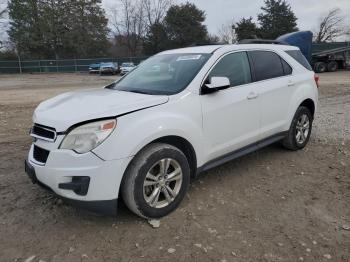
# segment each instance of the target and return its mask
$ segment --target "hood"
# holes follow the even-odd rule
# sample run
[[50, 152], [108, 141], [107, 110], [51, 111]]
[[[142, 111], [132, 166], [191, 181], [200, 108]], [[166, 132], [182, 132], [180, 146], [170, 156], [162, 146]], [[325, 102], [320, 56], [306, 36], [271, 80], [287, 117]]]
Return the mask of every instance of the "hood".
[[149, 95], [127, 92], [108, 89], [91, 89], [65, 93], [45, 101], [38, 106], [34, 112], [33, 118], [33, 122], [39, 124], [55, 128], [57, 132], [65, 131], [72, 125], [85, 121], [107, 117], [112, 117], [138, 110], [162, 104], [168, 102], [168, 96], [163, 96]]

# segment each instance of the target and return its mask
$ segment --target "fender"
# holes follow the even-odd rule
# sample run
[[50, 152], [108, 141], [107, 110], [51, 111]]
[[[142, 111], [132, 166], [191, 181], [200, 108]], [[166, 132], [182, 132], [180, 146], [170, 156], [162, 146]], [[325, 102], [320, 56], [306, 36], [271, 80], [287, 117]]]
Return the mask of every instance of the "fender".
[[295, 113], [298, 108], [305, 100], [310, 99], [314, 102], [315, 108], [315, 113], [317, 108], [318, 94], [317, 87], [309, 84], [304, 84], [299, 87], [297, 91], [293, 94], [293, 96], [290, 100], [290, 104], [288, 110], [288, 115], [287, 113], [288, 120], [285, 127], [284, 126], [284, 130], [289, 130], [292, 121]]
[[[103, 160], [112, 160], [130, 157], [135, 155], [145, 146], [155, 140], [165, 136], [178, 136], [183, 138], [190, 142], [196, 154], [197, 160], [197, 165], [202, 165], [205, 158], [205, 153], [208, 146], [203, 136], [202, 125], [202, 118], [199, 100], [191, 98], [192, 103], [178, 101], [175, 103], [169, 102], [162, 105], [125, 115], [121, 117], [117, 118], [117, 125], [116, 129], [108, 139], [108, 143], [103, 143], [92, 151]], [[191, 94], [191, 96], [200, 97], [195, 94]], [[184, 113], [179, 113], [180, 109]], [[118, 150], [114, 149], [118, 146]]]

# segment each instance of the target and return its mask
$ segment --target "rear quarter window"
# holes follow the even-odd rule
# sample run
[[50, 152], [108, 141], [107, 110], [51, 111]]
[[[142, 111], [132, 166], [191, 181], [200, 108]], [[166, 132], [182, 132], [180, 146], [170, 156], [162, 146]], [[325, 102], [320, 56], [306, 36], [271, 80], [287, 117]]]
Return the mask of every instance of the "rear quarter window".
[[305, 57], [301, 52], [300, 50], [287, 50], [289, 51], [284, 51], [293, 58], [299, 63], [305, 67], [307, 69], [311, 71], [313, 70], [307, 59]]

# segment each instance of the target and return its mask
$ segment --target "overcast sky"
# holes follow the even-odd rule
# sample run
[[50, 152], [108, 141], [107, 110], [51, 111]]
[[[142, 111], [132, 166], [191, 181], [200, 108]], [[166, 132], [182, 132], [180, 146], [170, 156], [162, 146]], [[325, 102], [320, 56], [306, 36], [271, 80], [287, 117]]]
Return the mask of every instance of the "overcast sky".
[[[258, 13], [261, 12], [260, 8], [263, 4], [265, 0], [189, 0], [199, 8], [205, 11], [206, 15], [206, 23], [209, 33], [216, 34], [221, 26], [228, 23], [233, 20], [237, 22], [243, 17], [248, 17], [252, 16], [255, 20]], [[325, 15], [329, 10], [337, 7], [341, 9], [343, 15], [347, 17], [346, 23], [350, 26], [350, 0], [287, 0], [290, 4], [298, 19], [297, 23], [300, 30], [309, 30], [314, 31], [316, 28], [320, 18], [320, 16]], [[118, 3], [119, 0], [103, 0], [103, 5], [107, 11]], [[0, 30], [0, 39], [6, 38], [5, 30]], [[187, 2], [186, 0], [173, 0], [177, 3], [182, 3]]]
[[[243, 17], [247, 17], [251, 16], [255, 19], [260, 10], [260, 8], [264, 2], [263, 0], [194, 0], [190, 1], [199, 8], [205, 11], [206, 15], [206, 24], [209, 32], [216, 34], [221, 25], [233, 21], [238, 21]], [[315, 29], [321, 15], [323, 15], [331, 9], [336, 7], [341, 8], [344, 16], [346, 15], [349, 17], [347, 22], [350, 26], [350, 0], [289, 0], [289, 2], [298, 19], [298, 26], [300, 30], [311, 30]], [[104, 7], [112, 7], [118, 0], [103, 0]], [[188, 2], [185, 0], [176, 0], [177, 3]]]

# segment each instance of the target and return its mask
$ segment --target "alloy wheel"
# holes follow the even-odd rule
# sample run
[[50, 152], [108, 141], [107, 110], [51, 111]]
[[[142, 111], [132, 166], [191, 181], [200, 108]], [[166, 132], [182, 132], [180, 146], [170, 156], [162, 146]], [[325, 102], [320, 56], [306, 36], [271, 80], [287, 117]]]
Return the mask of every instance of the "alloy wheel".
[[307, 114], [302, 114], [299, 118], [297, 122], [296, 129], [296, 140], [298, 144], [303, 144], [306, 140], [308, 137], [310, 130], [310, 120]]
[[146, 176], [144, 181], [143, 188], [143, 193], [146, 203], [150, 206], [154, 208], [162, 208], [168, 206], [176, 197], [179, 193], [182, 184], [183, 174], [180, 164], [176, 160], [169, 158], [165, 158], [160, 160], [151, 167]]

